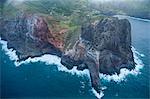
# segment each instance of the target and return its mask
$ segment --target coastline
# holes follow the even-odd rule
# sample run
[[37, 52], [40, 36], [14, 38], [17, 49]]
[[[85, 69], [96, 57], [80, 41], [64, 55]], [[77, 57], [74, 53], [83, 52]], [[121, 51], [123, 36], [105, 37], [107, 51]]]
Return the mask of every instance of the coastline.
[[[18, 57], [15, 50], [13, 48], [9, 49], [8, 49], [7, 45], [7, 41], [1, 40], [1, 37], [0, 39], [0, 43], [2, 46], [2, 50], [4, 50], [6, 55], [10, 57], [8, 58], [13, 61], [16, 67], [19, 66], [24, 65], [22, 64], [27, 64], [31, 62], [33, 63], [38, 62], [42, 62], [46, 64], [47, 65], [53, 65], [53, 64], [57, 66], [58, 70], [58, 71], [67, 72], [65, 73], [70, 73], [72, 75], [82, 76], [85, 75], [90, 79], [89, 71], [88, 69], [82, 70], [84, 71], [77, 70], [77, 67], [73, 67], [73, 69], [69, 70], [64, 66], [60, 63], [61, 58], [55, 55], [47, 54], [45, 54], [41, 56], [32, 58], [30, 56], [29, 58], [19, 62], [18, 59]], [[145, 55], [140, 53], [132, 46], [133, 56], [134, 54], [134, 60], [136, 64], [135, 69], [134, 69], [130, 71], [127, 69], [123, 68], [120, 70], [120, 74], [119, 75], [115, 74], [111, 75], [107, 75], [105, 74], [99, 73], [100, 79], [107, 81], [107, 82], [114, 81], [119, 83], [120, 82], [125, 81], [127, 76], [129, 75], [136, 76], [142, 73], [139, 71], [142, 69], [144, 65], [141, 59], [139, 58], [141, 57], [145, 57]], [[104, 96], [104, 94], [102, 90], [99, 95], [96, 91], [92, 88], [91, 87], [91, 92], [98, 98], [100, 98]], [[130, 18], [130, 16], [129, 16], [125, 16], [123, 17]], [[135, 17], [134, 19], [136, 19]]]
[[147, 19], [136, 17], [124, 15], [113, 15], [113, 17], [117, 17], [121, 19], [130, 18], [136, 20], [145, 21], [146, 22], [150, 22], [150, 19]]
[[[19, 62], [17, 61], [18, 57], [16, 54], [16, 51], [12, 49], [8, 49], [7, 46], [7, 41], [1, 40], [1, 37], [0, 39], [0, 43], [2, 46], [2, 50], [4, 50], [6, 55], [10, 58], [9, 59], [13, 61], [16, 67], [20, 66], [24, 64], [27, 64], [31, 62], [33, 63], [38, 62], [42, 62], [46, 64], [47, 65], [56, 65], [58, 69], [58, 71], [60, 71], [72, 74], [73, 75], [81, 76], [85, 75], [90, 79], [89, 71], [88, 69], [82, 70], [84, 71], [77, 70], [77, 67], [73, 67], [73, 69], [69, 70], [59, 62], [62, 60], [58, 57], [59, 56], [47, 54], [40, 56], [42, 57], [38, 57], [30, 58], [30, 57], [24, 61]], [[134, 69], [130, 71], [128, 69], [124, 68], [123, 67], [120, 71], [120, 74], [118, 75], [116, 74], [110, 75], [99, 73], [100, 77], [100, 79], [102, 79], [108, 81], [108, 82], [113, 81], [118, 82], [118, 83], [125, 80], [125, 78], [129, 75], [138, 76], [136, 75], [141, 74], [140, 70], [142, 69], [144, 65], [142, 61], [139, 57], [144, 57], [144, 55], [139, 53], [133, 46], [132, 48], [133, 54], [134, 56], [134, 60], [136, 64], [135, 69]], [[104, 95], [103, 90], [99, 93], [101, 94], [97, 93], [93, 88], [91, 90], [94, 95], [99, 99], [103, 97]]]

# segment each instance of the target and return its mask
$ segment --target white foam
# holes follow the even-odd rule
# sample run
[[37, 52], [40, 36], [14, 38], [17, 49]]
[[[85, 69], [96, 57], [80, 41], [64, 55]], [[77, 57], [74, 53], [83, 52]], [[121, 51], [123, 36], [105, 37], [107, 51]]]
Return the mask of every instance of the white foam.
[[[69, 70], [59, 62], [62, 60], [58, 57], [54, 55], [46, 54], [40, 57], [30, 58], [29, 58], [24, 61], [18, 62], [18, 56], [16, 55], [16, 51], [15, 51], [12, 49], [8, 49], [7, 46], [7, 42], [2, 40], [1, 39], [0, 37], [0, 43], [2, 44], [2, 48], [6, 53], [6, 55], [8, 55], [10, 59], [11, 60], [15, 62], [13, 63], [17, 66], [20, 66], [22, 64], [27, 64], [31, 62], [40, 62], [38, 61], [46, 63], [46, 65], [48, 65], [53, 64], [57, 66], [58, 70], [59, 71], [68, 72], [66, 73], [71, 73], [72, 75], [76, 75], [81, 76], [85, 75], [89, 77], [90, 77], [89, 72], [89, 71], [90, 70], [86, 69], [82, 71], [77, 70], [77, 67], [73, 67], [73, 69]], [[143, 63], [139, 58], [138, 56], [142, 56], [141, 57], [145, 56], [144, 54], [140, 54], [133, 46], [132, 49], [134, 57], [134, 60], [136, 64], [135, 69], [130, 71], [129, 70], [124, 68], [120, 70], [120, 74], [118, 76], [117, 74], [111, 75], [101, 74], [101, 73], [99, 74], [101, 79], [104, 79], [108, 81], [114, 80], [112, 81], [120, 82], [124, 80], [125, 80], [126, 76], [130, 74], [135, 75], [135, 76], [139, 74], [140, 74], [140, 69], [142, 69], [143, 65]], [[103, 92], [102, 91], [99, 95], [95, 90], [92, 89], [93, 94], [98, 98], [100, 99], [100, 98], [104, 96]]]
[[91, 90], [94, 95], [99, 99], [101, 99], [104, 95], [103, 91], [100, 92], [100, 94], [98, 93], [97, 92], [93, 87]]
[[17, 59], [18, 61], [18, 56], [16, 55], [16, 51], [12, 49], [8, 49], [7, 44], [7, 42], [3, 40], [2, 41], [0, 37], [0, 44], [2, 44], [2, 50], [4, 50], [6, 55], [8, 55], [10, 60], [16, 61]]
[[2, 44], [2, 50], [4, 50], [6, 55], [8, 55], [10, 60], [14, 61], [15, 66], [19, 66], [23, 64], [27, 64], [31, 62], [33, 63], [36, 62], [43, 62], [47, 65], [53, 65], [51, 64], [57, 65], [58, 70], [61, 71], [67, 72], [72, 74], [73, 75], [85, 75], [85, 74], [89, 76], [89, 72], [88, 69], [86, 69], [82, 71], [77, 70], [77, 67], [73, 67], [73, 69], [69, 70], [59, 62], [61, 61], [60, 57], [53, 55], [47, 54], [43, 55], [40, 57], [36, 57], [32, 58], [30, 57], [24, 61], [18, 62], [18, 58], [19, 59], [17, 55], [16, 56], [16, 51], [12, 49], [8, 49], [7, 45], [7, 41], [1, 40], [1, 37], [0, 39], [0, 44]]
[[125, 80], [126, 76], [130, 74], [137, 76], [137, 75], [141, 73], [140, 70], [141, 69], [142, 69], [144, 65], [142, 61], [138, 58], [138, 54], [140, 56], [142, 56], [140, 55], [145, 56], [144, 54], [140, 54], [140, 53], [136, 51], [134, 47], [132, 47], [133, 54], [135, 63], [136, 63], [135, 69], [131, 70], [131, 71], [125, 68], [124, 68], [120, 70], [120, 74], [118, 75], [116, 74], [112, 75], [100, 74], [100, 77], [103, 79], [110, 81], [112, 80], [117, 82], [121, 82], [121, 81]]
[[132, 46], [132, 51], [136, 54], [142, 57], [145, 57], [145, 55], [140, 53], [133, 47]]

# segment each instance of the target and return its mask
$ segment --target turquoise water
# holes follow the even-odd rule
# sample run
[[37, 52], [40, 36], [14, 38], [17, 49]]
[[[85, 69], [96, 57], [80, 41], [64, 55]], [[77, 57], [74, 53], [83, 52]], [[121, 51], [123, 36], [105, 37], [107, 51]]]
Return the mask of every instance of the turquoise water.
[[[46, 64], [43, 62], [31, 62], [27, 64], [22, 64], [21, 66], [17, 67], [15, 66], [13, 61], [10, 60], [8, 55], [6, 55], [4, 50], [2, 50], [2, 44], [0, 47], [0, 53], [1, 57], [0, 61], [1, 77], [1, 97], [6, 98], [47, 98], [51, 99], [58, 98], [67, 98], [72, 99], [76, 98], [97, 99], [91, 90], [91, 87], [89, 77], [86, 75], [73, 75], [69, 73], [63, 71], [57, 70], [59, 69], [56, 65], [52, 65]], [[105, 99], [124, 98], [150, 98], [149, 93], [149, 78], [150, 66], [149, 62], [150, 58], [149, 59], [150, 51], [150, 21], [136, 20], [138, 19], [129, 18], [130, 23], [131, 21], [132, 31], [132, 44], [136, 49], [139, 53], [141, 53], [145, 55], [144, 57], [138, 56], [143, 62], [144, 66], [140, 71], [141, 73], [136, 76], [132, 75], [128, 75], [122, 82], [109, 81], [102, 79], [101, 81], [102, 85], [107, 87], [103, 92], [104, 96], [101, 98]]]

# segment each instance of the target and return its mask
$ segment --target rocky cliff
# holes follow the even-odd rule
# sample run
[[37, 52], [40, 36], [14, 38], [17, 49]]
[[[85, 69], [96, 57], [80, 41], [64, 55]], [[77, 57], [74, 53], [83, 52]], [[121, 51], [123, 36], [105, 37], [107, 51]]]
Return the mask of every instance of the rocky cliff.
[[107, 74], [112, 74], [117, 73], [119, 74], [121, 68], [126, 68], [130, 69], [130, 70], [134, 68], [134, 65], [133, 54], [131, 50], [131, 26], [128, 20], [124, 19], [119, 20], [118, 18], [104, 18], [94, 23], [88, 24], [84, 26], [82, 26], [80, 35], [78, 41], [74, 44], [73, 48], [65, 51], [58, 48], [59, 43], [58, 45], [56, 38], [49, 28], [48, 25], [44, 19], [44, 18], [40, 17], [36, 15], [27, 15], [23, 14], [18, 16], [15, 20], [1, 20], [0, 37], [8, 42], [8, 48], [12, 48], [15, 49], [20, 60], [22, 60], [26, 59], [30, 57], [40, 56], [44, 54], [52, 54], [61, 57], [61, 63], [69, 69], [73, 69], [73, 66], [77, 66], [77, 69], [80, 70], [89, 69], [91, 78], [92, 85], [97, 92], [100, 92], [100, 85], [99, 72]]
[[88, 68], [89, 69], [92, 83], [92, 85], [99, 93], [100, 88], [99, 87], [99, 80], [100, 82], [99, 76], [99, 72], [107, 74], [111, 74], [110, 75], [115, 73], [119, 74], [121, 68], [124, 68], [133, 69], [135, 65], [133, 58], [133, 54], [131, 50], [131, 26], [128, 20], [124, 19], [119, 20], [118, 18], [104, 18], [92, 24], [90, 24], [81, 28], [81, 34], [80, 38], [74, 46], [72, 50], [71, 48], [70, 50], [65, 52], [65, 53], [62, 57], [61, 63], [69, 69], [73, 68], [73, 66], [77, 66], [77, 69], [82, 70], [86, 68]]
[[55, 47], [54, 43], [55, 39], [52, 34], [48, 27], [48, 25], [44, 19], [44, 18], [41, 17], [36, 15], [32, 15], [20, 14], [15, 19], [11, 20], [1, 20], [0, 36], [2, 39], [7, 41], [8, 43], [8, 48], [12, 48], [16, 50], [17, 55], [18, 55], [20, 60], [24, 60], [30, 57], [40, 56], [44, 54], [51, 54], [59, 56], [61, 56], [62, 52], [57, 48]]

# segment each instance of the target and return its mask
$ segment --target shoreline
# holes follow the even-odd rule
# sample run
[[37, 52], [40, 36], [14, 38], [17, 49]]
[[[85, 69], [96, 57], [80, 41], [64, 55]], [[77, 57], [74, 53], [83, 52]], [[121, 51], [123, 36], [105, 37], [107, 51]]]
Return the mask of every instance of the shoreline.
[[[33, 56], [32, 58], [32, 55], [22, 60], [19, 59], [19, 55], [18, 55], [16, 50], [12, 46], [12, 48], [8, 45], [7, 41], [3, 40], [0, 37], [0, 42], [2, 45], [2, 50], [4, 50], [6, 55], [8, 56], [10, 60], [12, 60], [14, 64], [16, 67], [21, 65], [23, 64], [27, 64], [31, 62], [33, 63], [38, 62], [42, 62], [46, 64], [47, 65], [55, 65], [57, 67], [58, 71], [61, 71], [69, 73], [73, 75], [77, 75], [80, 76], [84, 75], [88, 76], [89, 80], [90, 79], [90, 75], [88, 75], [92, 72], [91, 71], [87, 69], [80, 71], [82, 70], [77, 70], [77, 66], [73, 67], [73, 69], [69, 70], [68, 71], [67, 67], [63, 66], [61, 63], [61, 58], [57, 55], [53, 55], [50, 53], [44, 53], [39, 56]], [[130, 51], [134, 53], [133, 54], [132, 58], [136, 64], [134, 69], [133, 67], [132, 70], [127, 69], [129, 68], [124, 67], [119, 69], [119, 74], [115, 73], [115, 72], [112, 74], [105, 74], [98, 72], [97, 71], [97, 75], [99, 75], [98, 79], [100, 80], [102, 79], [108, 81], [112, 81], [119, 82], [124, 81], [128, 74], [132, 75], [136, 76], [136, 75], [140, 74], [140, 69], [144, 68], [143, 67], [143, 63], [141, 59], [140, 61], [139, 55], [140, 57], [144, 57], [144, 55], [139, 53], [135, 48], [130, 45], [132, 51]], [[100, 93], [97, 93], [97, 94], [93, 91], [92, 91], [96, 97], [100, 98], [104, 95], [101, 93], [103, 93], [101, 89]], [[123, 18], [131, 18], [128, 16], [120, 16]], [[117, 15], [115, 15], [120, 18], [118, 14], [118, 16]], [[105, 70], [101, 70], [102, 72]], [[72, 65], [73, 66], [76, 64]], [[102, 64], [101, 65], [102, 67]]]
[[[72, 75], [82, 76], [86, 76], [90, 79], [89, 71], [88, 69], [82, 70], [84, 71], [79, 70], [78, 71], [76, 66], [72, 69], [70, 70], [68, 69], [59, 62], [61, 61], [60, 57], [59, 57], [55, 55], [45, 54], [39, 57], [30, 58], [32, 57], [30, 57], [24, 61], [19, 62], [17, 61], [18, 57], [16, 54], [16, 51], [12, 49], [8, 49], [7, 46], [7, 41], [1, 40], [1, 37], [0, 39], [0, 43], [2, 47], [2, 50], [6, 52], [5, 53], [9, 58], [10, 60], [14, 62], [14, 64], [16, 67], [16, 69], [19, 65], [20, 66], [24, 64], [25, 65], [31, 62], [33, 63], [38, 62], [42, 62], [46, 64], [47, 65], [56, 65], [58, 69], [58, 71], [60, 71], [68, 73]], [[134, 60], [136, 64], [135, 67], [136, 68], [131, 70], [131, 71], [125, 68], [120, 69], [120, 74], [118, 75], [116, 74], [110, 75], [99, 73], [100, 79], [100, 80], [104, 80], [108, 82], [113, 81], [118, 82], [118, 83], [125, 80], [125, 79], [128, 75], [137, 76], [139, 74], [141, 74], [140, 70], [142, 69], [144, 65], [142, 61], [139, 57], [145, 57], [144, 54], [140, 54], [133, 46], [132, 48], [133, 53], [134, 57]], [[96, 92], [96, 89], [95, 91], [93, 87], [91, 90], [91, 91], [95, 97], [98, 97], [96, 98], [101, 99], [104, 95], [103, 91], [107, 88], [101, 90], [100, 94]], [[106, 86], [101, 86], [104, 87]]]
[[[63, 71], [68, 72], [74, 75], [75, 74], [79, 75], [82, 74], [86, 74], [88, 70], [89, 69], [82, 70], [84, 71], [79, 70], [78, 71], [76, 66], [72, 69], [70, 70], [68, 69], [60, 63], [61, 59], [61, 58], [55, 55], [47, 54], [45, 54], [39, 57], [35, 57], [33, 58], [29, 57], [29, 58], [23, 61], [18, 62], [18, 60], [17, 62], [18, 57], [15, 50], [11, 49], [13, 48], [9, 49], [7, 47], [7, 41], [1, 40], [1, 37], [0, 39], [0, 43], [2, 46], [2, 50], [4, 50], [6, 55], [8, 56], [11, 61], [13, 61], [15, 66], [17, 67], [22, 65], [23, 64], [27, 64], [31, 62], [43, 62], [47, 65], [53, 65], [51, 64], [58, 65], [58, 69], [59, 71]], [[123, 80], [124, 77], [129, 74], [133, 74], [133, 76], [135, 72], [136, 76], [138, 74], [140, 74], [140, 69], [142, 69], [144, 65], [142, 61], [139, 57], [145, 57], [145, 55], [140, 53], [132, 46], [132, 49], [135, 63], [136, 63], [135, 69], [132, 69], [131, 71], [125, 68], [120, 69], [120, 73], [119, 75], [115, 74], [111, 75], [100, 73], [99, 74], [101, 75], [99, 76], [108, 80], [109, 78], [109, 81], [112, 80], [116, 81]], [[125, 72], [123, 71], [127, 72], [129, 72], [125, 74], [125, 75], [121, 73]], [[116, 77], [118, 76], [118, 78], [114, 78]], [[89, 74], [88, 75], [89, 77]]]
[[117, 17], [122, 19], [126, 18], [130, 18], [136, 20], [138, 20], [146, 22], [150, 22], [150, 19], [147, 19], [136, 17], [124, 15], [113, 15], [113, 17]]

